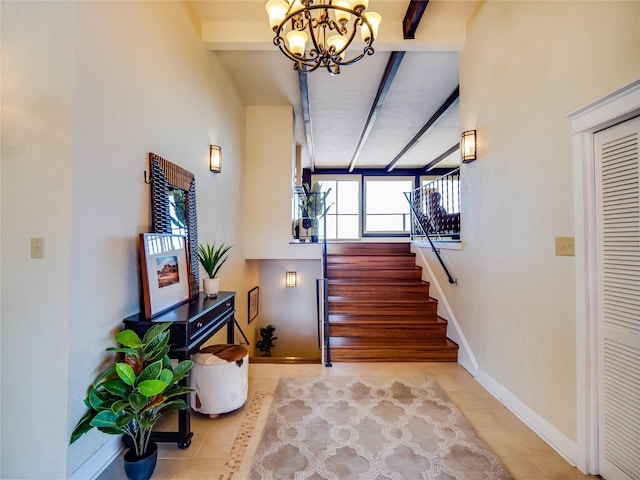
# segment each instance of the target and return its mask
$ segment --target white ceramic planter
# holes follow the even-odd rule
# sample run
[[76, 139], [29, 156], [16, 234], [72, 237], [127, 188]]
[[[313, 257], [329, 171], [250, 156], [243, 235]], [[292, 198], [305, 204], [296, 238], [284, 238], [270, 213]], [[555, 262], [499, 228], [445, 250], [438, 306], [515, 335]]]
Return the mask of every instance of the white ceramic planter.
[[203, 289], [206, 296], [213, 298], [217, 297], [219, 290], [219, 278], [203, 278]]

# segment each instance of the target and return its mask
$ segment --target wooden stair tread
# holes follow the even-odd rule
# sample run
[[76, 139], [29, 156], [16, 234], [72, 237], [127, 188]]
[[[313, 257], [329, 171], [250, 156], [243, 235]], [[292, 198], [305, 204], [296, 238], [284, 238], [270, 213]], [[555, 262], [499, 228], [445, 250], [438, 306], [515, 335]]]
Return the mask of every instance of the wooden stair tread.
[[441, 317], [431, 318], [426, 318], [422, 316], [400, 315], [350, 314], [328, 314], [329, 323], [339, 324], [340, 323], [352, 323], [357, 324], [361, 323], [368, 324], [378, 324], [385, 325], [390, 324], [391, 327], [401, 324], [432, 325], [447, 325], [449, 322]]
[[359, 337], [336, 337], [331, 339], [331, 348], [368, 348], [393, 349], [405, 347], [431, 348], [435, 346], [454, 348], [457, 349], [458, 345], [447, 337], [442, 339], [441, 345], [426, 344], [420, 340], [408, 339], [388, 341], [384, 339], [380, 339]]

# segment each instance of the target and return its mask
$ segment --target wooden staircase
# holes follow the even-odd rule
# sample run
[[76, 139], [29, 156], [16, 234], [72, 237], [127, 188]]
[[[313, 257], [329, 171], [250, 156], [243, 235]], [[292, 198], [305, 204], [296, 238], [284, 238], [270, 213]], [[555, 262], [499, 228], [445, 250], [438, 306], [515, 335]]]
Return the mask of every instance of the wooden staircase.
[[411, 253], [409, 243], [327, 243], [327, 258], [331, 360], [339, 362], [405, 362], [414, 361], [457, 362], [458, 345], [446, 337], [447, 321], [437, 316], [437, 301], [429, 297], [429, 284], [422, 280], [422, 268], [415, 265], [415, 254]]

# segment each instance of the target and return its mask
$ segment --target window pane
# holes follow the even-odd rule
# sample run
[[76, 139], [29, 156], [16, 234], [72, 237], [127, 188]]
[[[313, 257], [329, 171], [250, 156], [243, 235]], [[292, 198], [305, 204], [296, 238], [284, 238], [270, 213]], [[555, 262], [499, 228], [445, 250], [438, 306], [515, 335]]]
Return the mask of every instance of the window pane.
[[338, 214], [358, 214], [359, 208], [359, 183], [356, 181], [338, 181], [338, 198], [339, 196]]
[[405, 231], [405, 227], [404, 223], [405, 215], [401, 214], [391, 215], [372, 215], [368, 214], [366, 217], [366, 232], [401, 232]]
[[405, 213], [409, 211], [409, 206], [404, 193], [412, 190], [412, 182], [409, 180], [366, 180], [366, 210], [367, 214], [387, 213]]
[[343, 239], [359, 239], [359, 219], [358, 215], [340, 215], [338, 218], [338, 230], [339, 234], [338, 238]]

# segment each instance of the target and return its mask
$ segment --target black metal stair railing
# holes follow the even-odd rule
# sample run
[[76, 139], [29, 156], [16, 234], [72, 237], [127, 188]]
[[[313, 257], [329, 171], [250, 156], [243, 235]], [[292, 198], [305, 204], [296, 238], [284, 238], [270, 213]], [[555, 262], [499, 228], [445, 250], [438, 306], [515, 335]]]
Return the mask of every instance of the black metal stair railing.
[[411, 232], [412, 238], [416, 236], [422, 236], [426, 238], [448, 278], [449, 283], [456, 285], [457, 281], [451, 275], [433, 242], [433, 238], [440, 240], [446, 239], [453, 240], [460, 240], [460, 213], [459, 182], [459, 169], [428, 183], [410, 192], [405, 192], [405, 196], [410, 205], [412, 216], [412, 228]]

